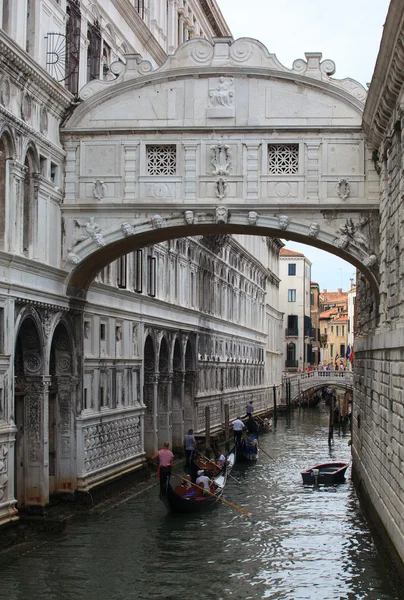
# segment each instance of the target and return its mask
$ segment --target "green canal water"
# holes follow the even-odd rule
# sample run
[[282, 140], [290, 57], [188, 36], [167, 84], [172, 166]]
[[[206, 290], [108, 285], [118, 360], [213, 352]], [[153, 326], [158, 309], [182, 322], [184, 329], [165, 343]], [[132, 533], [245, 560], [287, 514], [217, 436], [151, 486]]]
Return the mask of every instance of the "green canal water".
[[205, 515], [175, 516], [168, 514], [159, 499], [157, 486], [102, 513], [102, 506], [90, 515], [75, 517], [69, 524], [65, 535], [51, 536], [20, 554], [3, 555], [0, 561], [0, 600], [233, 600], [279, 599], [292, 600], [400, 600], [404, 596], [396, 590], [382, 551], [376, 548], [361, 510], [348, 472], [347, 482], [338, 486], [314, 488], [302, 486], [300, 470], [331, 459], [349, 461], [348, 435], [335, 438], [331, 452], [328, 446], [328, 411], [322, 406], [313, 410], [296, 410], [289, 419], [279, 418], [276, 433], [261, 436], [261, 447], [274, 458], [275, 463], [262, 453], [257, 464], [237, 465], [232, 473], [241, 483], [230, 480], [225, 491], [225, 498], [251, 512], [250, 519], [222, 504]]

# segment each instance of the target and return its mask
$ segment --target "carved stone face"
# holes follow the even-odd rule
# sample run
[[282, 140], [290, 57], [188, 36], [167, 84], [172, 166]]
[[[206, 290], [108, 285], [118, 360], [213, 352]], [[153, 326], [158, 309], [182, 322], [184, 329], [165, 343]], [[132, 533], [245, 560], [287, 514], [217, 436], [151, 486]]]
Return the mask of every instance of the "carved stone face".
[[125, 236], [128, 236], [132, 234], [133, 232], [133, 227], [128, 223], [123, 223], [121, 226], [122, 231], [124, 232]]
[[247, 219], [249, 224], [252, 225], [256, 225], [257, 221], [259, 216], [257, 212], [253, 211], [249, 211]]
[[215, 215], [216, 223], [227, 223], [228, 219], [228, 209], [224, 206], [217, 206], [215, 210]]
[[186, 210], [184, 213], [184, 217], [186, 224], [193, 224], [194, 222], [194, 215], [193, 211], [189, 210]]
[[289, 217], [285, 215], [279, 215], [278, 220], [280, 229], [284, 230], [287, 229], [288, 226], [290, 221]]
[[314, 238], [318, 236], [320, 229], [319, 223], [313, 222], [310, 226], [308, 234], [310, 237]]
[[153, 228], [157, 229], [158, 228], [162, 228], [163, 226], [163, 220], [161, 216], [159, 215], [154, 215], [152, 219], [152, 224]]

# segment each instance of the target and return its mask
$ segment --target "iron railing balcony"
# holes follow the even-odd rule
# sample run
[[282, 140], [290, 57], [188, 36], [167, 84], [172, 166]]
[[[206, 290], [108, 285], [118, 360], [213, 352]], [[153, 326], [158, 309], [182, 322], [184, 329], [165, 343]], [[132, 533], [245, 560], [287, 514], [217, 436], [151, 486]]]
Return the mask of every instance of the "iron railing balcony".
[[285, 363], [285, 367], [288, 368], [298, 368], [298, 361], [296, 360], [286, 360]]
[[286, 328], [285, 331], [285, 336], [288, 337], [298, 337], [299, 333], [297, 332], [299, 332], [298, 328]]

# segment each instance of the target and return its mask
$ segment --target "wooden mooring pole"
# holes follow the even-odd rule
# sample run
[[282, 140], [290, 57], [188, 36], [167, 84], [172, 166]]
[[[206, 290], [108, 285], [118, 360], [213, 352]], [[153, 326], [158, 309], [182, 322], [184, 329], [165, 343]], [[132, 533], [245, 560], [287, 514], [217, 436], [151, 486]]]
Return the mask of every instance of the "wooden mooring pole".
[[273, 409], [273, 413], [274, 429], [276, 429], [277, 421], [277, 402], [276, 391], [276, 387], [277, 386], [273, 385], [273, 403], [274, 401]]
[[224, 432], [225, 438], [225, 444], [226, 452], [229, 452], [230, 448], [229, 441], [229, 405], [225, 403], [224, 408], [224, 412], [225, 428]]
[[335, 409], [334, 402], [334, 394], [332, 394], [330, 405], [329, 428], [329, 430], [328, 443], [331, 444], [333, 437], [334, 414], [334, 407]]

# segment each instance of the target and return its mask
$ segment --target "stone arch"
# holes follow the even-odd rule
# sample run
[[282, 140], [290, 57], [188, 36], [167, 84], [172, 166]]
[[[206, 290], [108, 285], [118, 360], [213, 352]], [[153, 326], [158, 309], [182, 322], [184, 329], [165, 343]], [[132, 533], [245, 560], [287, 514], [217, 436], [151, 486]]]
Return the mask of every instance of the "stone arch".
[[74, 464], [74, 410], [76, 403], [76, 381], [74, 375], [74, 349], [73, 339], [67, 323], [61, 317], [56, 324], [53, 331], [49, 357], [49, 372], [50, 378], [49, 401], [49, 448], [48, 452], [49, 462], [49, 493], [73, 493], [75, 487]]
[[18, 509], [42, 511], [49, 499], [49, 482], [48, 471], [44, 464], [44, 457], [47, 451], [47, 442], [45, 442], [48, 423], [47, 415], [49, 378], [45, 376], [44, 346], [40, 320], [36, 311], [29, 307], [21, 312], [17, 320], [16, 327], [17, 334], [14, 355], [14, 375], [15, 383], [14, 420], [17, 428], [15, 446], [15, 494]]

